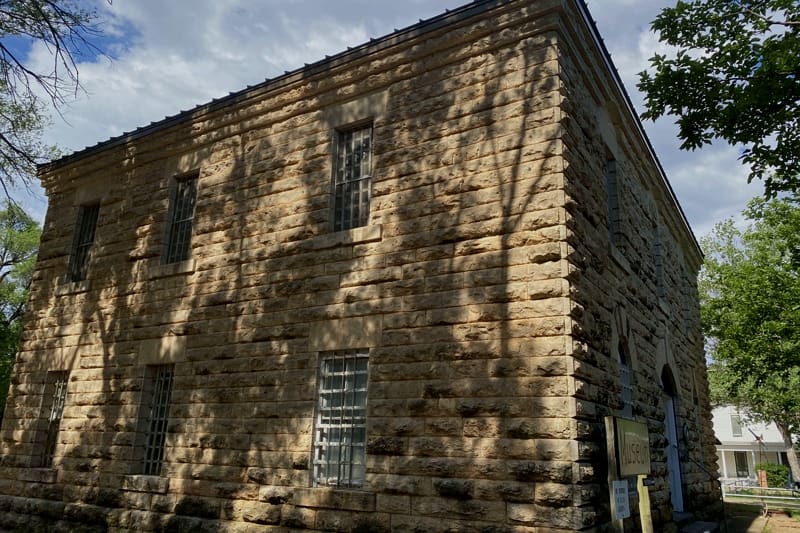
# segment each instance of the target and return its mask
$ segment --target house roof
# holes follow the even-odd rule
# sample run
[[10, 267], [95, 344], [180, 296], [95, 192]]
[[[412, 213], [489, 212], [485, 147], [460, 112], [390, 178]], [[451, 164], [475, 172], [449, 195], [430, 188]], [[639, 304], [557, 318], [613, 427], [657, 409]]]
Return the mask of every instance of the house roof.
[[[318, 74], [353, 60], [396, 45], [425, 33], [452, 25], [498, 7], [511, 3], [516, 0], [475, 0], [460, 7], [443, 13], [381, 37], [372, 39], [356, 47], [349, 47], [344, 51], [298, 68], [262, 82], [175, 114], [77, 151], [53, 161], [39, 165], [40, 174], [112, 147], [120, 146], [153, 133], [218, 110], [232, 104], [259, 97], [265, 93], [274, 91], [311, 75]], [[634, 106], [608, 51], [584, 0], [564, 0], [575, 2], [602, 56], [606, 66], [623, 98], [626, 106], [659, 172], [664, 185], [679, 213], [686, 230], [698, 252], [700, 248], [683, 210], [639, 118]]]

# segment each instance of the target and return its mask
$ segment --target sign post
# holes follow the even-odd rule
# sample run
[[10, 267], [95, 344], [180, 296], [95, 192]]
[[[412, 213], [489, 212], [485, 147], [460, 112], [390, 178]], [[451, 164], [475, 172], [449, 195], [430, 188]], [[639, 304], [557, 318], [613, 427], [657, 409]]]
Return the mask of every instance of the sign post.
[[653, 533], [648, 487], [644, 482], [650, 470], [650, 453], [649, 434], [646, 424], [615, 417], [606, 417], [605, 421], [608, 451], [609, 469], [609, 486], [611, 494], [612, 527], [615, 532], [623, 532], [622, 520], [630, 516], [630, 503], [628, 495], [628, 477], [637, 477], [637, 488], [639, 499], [639, 511], [643, 533]]

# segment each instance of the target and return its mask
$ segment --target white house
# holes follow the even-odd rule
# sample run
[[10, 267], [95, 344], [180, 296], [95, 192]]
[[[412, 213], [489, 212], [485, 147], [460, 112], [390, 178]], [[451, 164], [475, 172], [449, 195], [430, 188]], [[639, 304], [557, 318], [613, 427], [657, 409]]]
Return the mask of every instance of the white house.
[[721, 406], [713, 409], [713, 426], [717, 441], [717, 453], [722, 483], [747, 482], [755, 483], [757, 479], [755, 465], [759, 463], [769, 463], [788, 464], [785, 445], [780, 433], [775, 424], [768, 424], [748, 422], [743, 414], [735, 406]]

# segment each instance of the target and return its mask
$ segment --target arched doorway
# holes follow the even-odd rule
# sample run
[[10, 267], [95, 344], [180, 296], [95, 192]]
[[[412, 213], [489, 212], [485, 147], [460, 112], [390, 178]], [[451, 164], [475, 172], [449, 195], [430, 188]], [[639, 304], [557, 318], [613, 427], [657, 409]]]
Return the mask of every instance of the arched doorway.
[[663, 397], [665, 413], [665, 434], [667, 441], [667, 464], [672, 508], [674, 512], [684, 512], [684, 507], [679, 447], [677, 415], [677, 387], [671, 370], [665, 365], [662, 370], [661, 379], [663, 387]]

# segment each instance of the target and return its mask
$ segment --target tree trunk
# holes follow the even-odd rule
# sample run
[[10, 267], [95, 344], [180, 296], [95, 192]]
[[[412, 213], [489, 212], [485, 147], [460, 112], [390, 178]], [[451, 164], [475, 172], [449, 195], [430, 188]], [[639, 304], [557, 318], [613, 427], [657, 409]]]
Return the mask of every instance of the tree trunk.
[[800, 464], [788, 426], [780, 423], [776, 423], [786, 446], [786, 451], [790, 468], [791, 469], [792, 477], [795, 482], [800, 482]]

